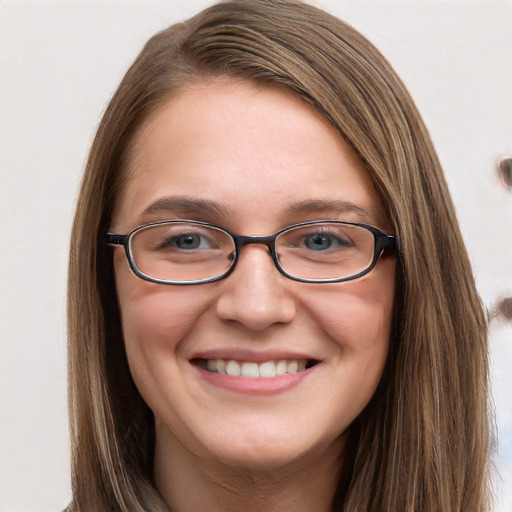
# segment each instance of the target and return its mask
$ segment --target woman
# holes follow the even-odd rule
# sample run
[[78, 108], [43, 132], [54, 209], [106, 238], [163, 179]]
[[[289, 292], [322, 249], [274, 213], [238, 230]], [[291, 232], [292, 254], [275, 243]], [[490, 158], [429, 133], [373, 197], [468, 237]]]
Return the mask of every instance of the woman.
[[69, 281], [70, 396], [72, 421], [74, 510], [208, 510], [481, 511], [489, 509], [486, 478], [489, 443], [486, 324], [442, 172], [426, 130], [404, 86], [378, 51], [350, 26], [311, 6], [290, 0], [235, 1], [219, 4], [152, 37], [123, 79], [100, 124], [87, 165], [74, 224]]

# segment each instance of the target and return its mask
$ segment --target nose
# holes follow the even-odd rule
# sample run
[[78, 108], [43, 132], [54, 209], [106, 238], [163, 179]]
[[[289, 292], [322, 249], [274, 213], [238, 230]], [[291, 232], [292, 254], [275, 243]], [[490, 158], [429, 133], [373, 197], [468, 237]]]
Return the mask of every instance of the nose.
[[288, 288], [293, 282], [281, 275], [274, 264], [267, 248], [262, 245], [246, 245], [241, 253], [234, 271], [222, 283], [222, 291], [218, 299], [216, 307], [217, 314], [221, 319], [237, 322], [254, 331], [262, 331], [275, 324], [284, 324], [292, 322], [296, 314], [296, 305], [295, 300]]

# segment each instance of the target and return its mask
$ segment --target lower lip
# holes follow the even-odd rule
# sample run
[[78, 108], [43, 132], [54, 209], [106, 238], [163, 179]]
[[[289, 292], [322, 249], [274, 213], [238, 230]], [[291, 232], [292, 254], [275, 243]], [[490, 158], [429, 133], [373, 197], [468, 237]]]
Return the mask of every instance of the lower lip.
[[268, 378], [256, 378], [236, 376], [232, 376], [217, 373], [206, 370], [198, 366], [194, 366], [202, 379], [211, 385], [235, 392], [252, 395], [272, 395], [287, 391], [296, 386], [304, 380], [308, 378], [316, 366], [301, 372]]

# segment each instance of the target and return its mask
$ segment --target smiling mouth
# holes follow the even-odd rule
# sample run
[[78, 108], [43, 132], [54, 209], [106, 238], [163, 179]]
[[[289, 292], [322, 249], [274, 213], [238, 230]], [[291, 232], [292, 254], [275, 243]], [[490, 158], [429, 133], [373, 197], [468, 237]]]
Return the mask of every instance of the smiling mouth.
[[260, 378], [270, 378], [303, 372], [317, 364], [316, 360], [274, 360], [262, 362], [246, 362], [233, 360], [217, 359], [198, 359], [193, 362], [199, 365], [202, 369], [210, 372], [235, 377]]

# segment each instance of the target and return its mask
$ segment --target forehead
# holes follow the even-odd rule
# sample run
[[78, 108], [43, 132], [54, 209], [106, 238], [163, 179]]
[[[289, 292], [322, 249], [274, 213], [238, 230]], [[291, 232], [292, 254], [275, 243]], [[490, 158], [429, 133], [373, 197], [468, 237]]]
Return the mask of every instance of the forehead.
[[141, 129], [134, 143], [126, 186], [121, 195], [115, 217], [115, 223], [135, 225], [152, 204], [168, 197], [190, 199], [219, 204], [227, 214], [267, 222], [270, 217], [276, 221], [295, 204], [341, 202], [352, 203], [369, 215], [367, 222], [380, 220], [381, 210], [379, 201], [363, 163], [332, 126], [315, 110], [284, 88], [260, 86], [234, 81], [197, 83], [181, 91], [160, 107]]

